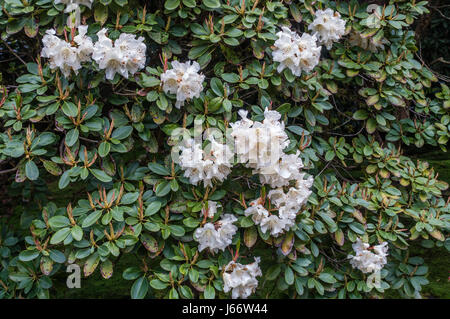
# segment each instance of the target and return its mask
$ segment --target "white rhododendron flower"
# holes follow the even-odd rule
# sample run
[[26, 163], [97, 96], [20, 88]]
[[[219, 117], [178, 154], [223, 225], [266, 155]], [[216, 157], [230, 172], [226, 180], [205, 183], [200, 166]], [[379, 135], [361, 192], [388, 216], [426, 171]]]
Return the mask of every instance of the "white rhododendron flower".
[[204, 168], [203, 154], [203, 150], [200, 143], [195, 143], [194, 138], [189, 140], [185, 141], [186, 146], [181, 146], [181, 153], [179, 159], [179, 163], [181, 167], [184, 171], [184, 176], [189, 178], [190, 184], [197, 185], [199, 181], [202, 181], [204, 177], [203, 166]]
[[268, 184], [272, 187], [278, 187], [287, 186], [291, 180], [297, 180], [303, 175], [299, 172], [304, 166], [302, 161], [300, 157], [300, 153], [298, 150], [296, 154], [283, 154], [279, 160], [275, 163], [273, 165], [260, 168], [259, 171], [261, 183]]
[[74, 71], [76, 75], [81, 68], [81, 63], [91, 61], [91, 55], [93, 51], [92, 39], [86, 36], [88, 26], [78, 26], [78, 35], [74, 37], [74, 43], [78, 46], [74, 46], [70, 43], [57, 37], [54, 29], [47, 30], [42, 40], [43, 46], [41, 56], [49, 59], [49, 64], [51, 69], [59, 68], [65, 77], [69, 77], [72, 71]]
[[258, 281], [255, 277], [263, 275], [259, 266], [260, 258], [256, 257], [254, 262], [247, 265], [243, 265], [234, 261], [232, 261], [225, 266], [223, 274], [224, 288], [225, 293], [232, 291], [232, 299], [243, 298], [247, 298], [253, 293], [254, 293], [258, 285]]
[[192, 139], [185, 141], [186, 146], [181, 146], [181, 153], [179, 159], [179, 164], [184, 171], [184, 176], [188, 178], [191, 184], [196, 185], [202, 180], [205, 186], [212, 186], [212, 181], [216, 180], [220, 182], [224, 181], [231, 171], [232, 165], [232, 160], [234, 155], [228, 145], [216, 142], [211, 136], [210, 140], [210, 144], [203, 150], [200, 143], [195, 143], [194, 139]]
[[[285, 154], [282, 150], [289, 145], [289, 139], [284, 130], [284, 124], [281, 120], [281, 115], [276, 111], [270, 111], [266, 109], [264, 113], [265, 118], [262, 123], [249, 120], [246, 111], [240, 111], [241, 120], [231, 124], [232, 130], [231, 136], [235, 137], [235, 149], [240, 161], [245, 163], [247, 167], [253, 168], [253, 174], [259, 174], [261, 184], [268, 184], [275, 189], [269, 191], [268, 198], [278, 211], [278, 215], [271, 214], [264, 206], [264, 199], [259, 198], [251, 202], [245, 211], [245, 216], [251, 216], [256, 225], [260, 226], [262, 232], [269, 231], [272, 236], [277, 236], [288, 230], [295, 225], [295, 219], [299, 210], [306, 202], [312, 191], [310, 191], [313, 181], [312, 176], [304, 180], [305, 173], [300, 172], [304, 166], [298, 150], [295, 154]], [[291, 181], [295, 181], [296, 186], [290, 188], [286, 194], [282, 187], [288, 187]]]
[[66, 13], [70, 13], [69, 17], [67, 19], [67, 24], [70, 28], [75, 27], [76, 27], [80, 24], [81, 18], [81, 12], [80, 5], [82, 5], [91, 8], [93, 1], [94, 0], [55, 0], [53, 4], [59, 4], [61, 3], [66, 5], [66, 7], [64, 11]]
[[280, 73], [286, 68], [290, 69], [295, 76], [300, 76], [302, 72], [309, 72], [319, 63], [320, 57], [321, 47], [317, 45], [317, 40], [315, 36], [312, 36], [304, 32], [301, 37], [295, 32], [286, 27], [282, 27], [282, 30], [276, 34], [278, 38], [274, 44], [275, 48], [272, 53], [273, 60], [280, 63], [276, 70]]
[[77, 52], [76, 48], [69, 43], [64, 40], [62, 40], [55, 35], [56, 31], [52, 29], [47, 30], [42, 40], [44, 46], [41, 53], [41, 57], [49, 58], [49, 64], [51, 69], [59, 68], [61, 70], [65, 77], [69, 77], [72, 70], [77, 74], [81, 66], [80, 62], [77, 56]]
[[78, 29], [78, 33], [79, 34], [74, 37], [74, 42], [78, 45], [77, 52], [78, 57], [81, 63], [82, 62], [86, 62], [91, 61], [91, 56], [94, 50], [94, 45], [92, 39], [86, 35], [88, 28], [88, 26], [79, 26]]
[[78, 8], [79, 8], [79, 5], [87, 6], [87, 7], [91, 8], [92, 4], [94, 0], [54, 0], [54, 4], [58, 4], [63, 3], [61, 4], [66, 4], [65, 13], [73, 11]]
[[261, 221], [265, 218], [269, 216], [269, 214], [267, 210], [261, 204], [261, 199], [259, 198], [255, 200], [251, 202], [250, 201], [250, 205], [245, 211], [245, 216], [252, 216], [252, 220], [253, 220], [255, 224], [260, 224]]
[[345, 33], [345, 27], [346, 23], [340, 16], [339, 12], [334, 12], [332, 9], [328, 8], [325, 10], [317, 10], [315, 13], [315, 18], [313, 22], [308, 26], [308, 29], [313, 31], [313, 33], [318, 39], [319, 43], [325, 45], [327, 49], [331, 49], [333, 42], [337, 42]]
[[189, 61], [182, 63], [176, 61], [171, 62], [172, 68], [161, 74], [161, 81], [163, 85], [163, 90], [167, 93], [176, 94], [176, 102], [175, 106], [179, 108], [184, 105], [185, 101], [195, 97], [198, 98], [203, 90], [203, 82], [205, 77], [203, 74], [199, 74], [200, 66], [196, 61]]
[[275, 215], [271, 215], [262, 219], [260, 224], [261, 232], [265, 233], [265, 232], [269, 231], [272, 236], [276, 237], [281, 234], [287, 229], [289, 229], [289, 227], [293, 226], [293, 222], [289, 219], [281, 218], [279, 216]]
[[224, 250], [227, 245], [231, 244], [233, 235], [235, 234], [238, 229], [233, 223], [237, 221], [237, 219], [234, 215], [230, 214], [226, 214], [216, 223], [219, 226], [217, 230], [220, 241], [224, 243], [222, 248], [218, 248]]
[[383, 242], [382, 244], [371, 247], [368, 243], [364, 243], [360, 238], [357, 238], [357, 242], [352, 245], [355, 255], [349, 255], [348, 257], [353, 268], [357, 268], [365, 273], [379, 272], [384, 266], [387, 262], [387, 253], [388, 249], [387, 242]]
[[287, 186], [291, 180], [301, 180], [303, 176], [300, 171], [304, 166], [298, 150], [296, 154], [285, 154], [282, 150], [289, 145], [289, 139], [284, 129], [285, 127], [284, 122], [280, 121], [281, 115], [279, 112], [266, 109], [264, 113], [265, 118], [262, 123], [252, 121], [247, 118], [247, 111], [239, 111], [242, 120], [230, 124], [232, 128], [231, 136], [235, 138], [235, 151], [238, 156], [238, 161], [253, 169], [253, 174], [259, 174], [261, 183], [268, 184], [272, 187], [278, 187]]
[[306, 180], [303, 178], [305, 174], [301, 172], [299, 179], [296, 183], [296, 187], [290, 187], [286, 194], [282, 187], [271, 190], [267, 193], [267, 198], [272, 206], [278, 211], [278, 215], [270, 214], [268, 210], [263, 206], [263, 200], [259, 198], [249, 203], [250, 204], [244, 212], [245, 216], [251, 216], [256, 225], [260, 226], [262, 232], [269, 231], [271, 235], [276, 237], [288, 230], [295, 225], [295, 220], [298, 212], [305, 203], [312, 192], [310, 189], [313, 183], [313, 179], [310, 175]]
[[217, 211], [218, 204], [217, 202], [208, 200], [207, 205], [208, 206], [204, 205], [201, 211], [201, 215], [203, 216], [206, 214], [208, 218], [213, 218]]
[[239, 162], [244, 163], [248, 166], [257, 170], [261, 168], [268, 167], [272, 165], [279, 160], [280, 156], [283, 154], [282, 150], [289, 145], [289, 140], [287, 135], [284, 130], [284, 123], [279, 121], [282, 116], [276, 111], [269, 111], [267, 108], [264, 113], [265, 118], [262, 122], [253, 122], [247, 118], [247, 111], [241, 110], [238, 112], [242, 120], [230, 124], [232, 128], [231, 136], [235, 139], [235, 151], [238, 157]]
[[127, 79], [129, 74], [133, 75], [139, 70], [145, 67], [145, 62], [146, 58], [145, 54], [146, 50], [146, 45], [143, 43], [144, 39], [143, 37], [135, 38], [135, 35], [124, 33], [121, 34], [118, 39], [114, 42], [106, 36], [107, 29], [104, 28], [97, 33], [98, 39], [94, 46], [94, 51], [92, 57], [98, 64], [100, 69], [105, 69], [106, 79], [113, 80], [116, 73], [118, 73]]
[[209, 248], [214, 251], [217, 251], [217, 247], [222, 246], [218, 242], [218, 237], [217, 232], [213, 223], [207, 223], [201, 227], [200, 227], [195, 230], [193, 237], [194, 239], [199, 242], [199, 246], [198, 248], [200, 252], [206, 248]]
[[201, 251], [207, 248], [216, 253], [219, 250], [223, 250], [232, 243], [232, 238], [238, 229], [233, 223], [237, 221], [236, 217], [230, 214], [225, 214], [222, 219], [214, 223], [207, 223], [200, 227], [195, 230], [193, 237], [199, 244], [198, 250]]

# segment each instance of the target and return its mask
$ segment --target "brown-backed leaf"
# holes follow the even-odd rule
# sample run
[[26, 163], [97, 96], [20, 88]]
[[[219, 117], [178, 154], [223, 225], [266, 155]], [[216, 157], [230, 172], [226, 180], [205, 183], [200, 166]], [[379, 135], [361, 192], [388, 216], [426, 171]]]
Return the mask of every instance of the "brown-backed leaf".
[[95, 253], [88, 257], [88, 258], [85, 263], [84, 268], [84, 276], [87, 277], [93, 273], [98, 265], [100, 261], [100, 259], [97, 253]]
[[109, 279], [113, 274], [113, 265], [111, 261], [109, 260], [105, 260], [100, 266], [100, 272], [101, 274], [104, 279]]
[[244, 242], [247, 247], [250, 248], [256, 243], [258, 236], [256, 228], [253, 225], [252, 227], [246, 228], [244, 232]]

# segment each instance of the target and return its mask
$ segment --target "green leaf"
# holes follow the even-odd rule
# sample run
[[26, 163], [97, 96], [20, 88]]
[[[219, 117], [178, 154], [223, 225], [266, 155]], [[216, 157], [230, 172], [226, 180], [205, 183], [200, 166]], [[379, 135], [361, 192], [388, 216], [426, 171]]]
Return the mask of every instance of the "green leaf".
[[112, 181], [112, 177], [108, 175], [103, 171], [98, 169], [89, 169], [90, 172], [99, 180], [103, 182], [108, 182]]
[[57, 244], [65, 240], [68, 235], [70, 234], [71, 230], [69, 227], [65, 227], [67, 228], [63, 228], [54, 233], [55, 234], [51, 237], [50, 244]]
[[355, 222], [349, 224], [350, 229], [354, 231], [356, 233], [360, 235], [364, 235], [365, 234], [365, 230], [363, 225], [359, 223]]
[[328, 273], [323, 272], [319, 274], [319, 279], [327, 283], [332, 284], [337, 282], [335, 278], [330, 274]]
[[164, 166], [158, 163], [149, 163], [148, 166], [150, 170], [159, 175], [165, 176], [169, 176], [171, 175], [168, 169]]
[[137, 200], [139, 196], [139, 192], [135, 192], [131, 193], [126, 193], [121, 199], [121, 204], [124, 205], [129, 205], [137, 201]]
[[368, 114], [367, 110], [363, 109], [361, 109], [357, 111], [353, 114], [353, 118], [356, 120], [366, 120], [368, 118]]
[[170, 10], [168, 11], [174, 10], [179, 7], [180, 3], [180, 0], [166, 0], [164, 4], [165, 9]]
[[224, 81], [231, 83], [235, 83], [239, 82], [240, 78], [238, 74], [232, 73], [223, 73], [221, 76]]
[[64, 189], [69, 184], [70, 180], [70, 170], [68, 170], [63, 173], [60, 178], [58, 184], [59, 189]]
[[164, 180], [156, 186], [155, 194], [159, 197], [162, 197], [168, 194], [171, 190], [171, 186], [169, 182]]
[[199, 277], [199, 272], [195, 269], [193, 268], [189, 270], [189, 279], [192, 281], [190, 282], [196, 283], [198, 281]]
[[179, 299], [179, 295], [176, 289], [173, 287], [169, 292], [169, 299]]
[[208, 284], [205, 289], [204, 292], [204, 298], [207, 299], [214, 299], [215, 297], [215, 291], [214, 287], [209, 284]]
[[298, 126], [288, 126], [287, 129], [297, 135], [301, 136], [303, 133], [306, 137], [306, 135], [310, 135], [310, 133], [306, 130]]
[[328, 150], [325, 155], [325, 160], [328, 161], [332, 161], [334, 158], [336, 154], [334, 151], [335, 150]]
[[371, 134], [375, 132], [377, 125], [377, 123], [375, 119], [371, 118], [366, 122], [366, 129], [369, 134]]
[[129, 267], [123, 271], [122, 277], [126, 280], [134, 280], [138, 278], [142, 273], [142, 269], [141, 271], [138, 267]]
[[230, 112], [232, 109], [232, 104], [230, 100], [226, 99], [224, 99], [222, 103], [223, 107], [226, 112]]
[[185, 233], [185, 231], [183, 227], [176, 225], [170, 225], [169, 227], [172, 234], [179, 237], [183, 236]]
[[300, 278], [296, 278], [295, 283], [295, 287], [297, 292], [299, 296], [303, 295], [304, 291], [303, 285]]
[[79, 136], [79, 132], [77, 128], [76, 128], [69, 130], [66, 135], [65, 140], [65, 141], [68, 147], [70, 147], [74, 145], [78, 140]]
[[205, 6], [209, 8], [214, 9], [218, 8], [222, 5], [220, 5], [220, 1], [218, 0], [204, 0], [202, 1]]
[[86, 228], [92, 225], [101, 217], [102, 213], [102, 211], [100, 210], [96, 211], [95, 211], [90, 214], [83, 220], [82, 227], [85, 228]]
[[207, 198], [212, 201], [217, 201], [223, 198], [226, 194], [227, 193], [226, 190], [220, 189], [222, 190], [217, 190]]
[[290, 267], [286, 267], [285, 274], [285, 281], [288, 285], [292, 285], [294, 282], [295, 277], [293, 272], [291, 268]]
[[156, 279], [154, 279], [150, 281], [150, 286], [155, 289], [158, 290], [162, 290], [168, 287], [169, 284], [161, 281], [162, 280]]
[[26, 163], [25, 168], [25, 173], [27, 178], [31, 180], [36, 180], [39, 176], [39, 171], [35, 163], [31, 160], [30, 160]]
[[123, 126], [114, 130], [111, 136], [111, 138], [119, 140], [122, 140], [130, 136], [133, 130], [133, 127], [131, 126]]
[[56, 229], [68, 226], [70, 225], [70, 223], [69, 219], [65, 216], [54, 216], [49, 219], [48, 222], [51, 228]]
[[98, 152], [101, 157], [104, 157], [108, 155], [110, 151], [111, 147], [111, 144], [108, 142], [104, 141], [99, 145]]
[[194, 297], [194, 296], [191, 289], [187, 286], [183, 286], [185, 285], [181, 286], [180, 285], [179, 290], [180, 292], [183, 297], [189, 299], [193, 299]]
[[160, 80], [157, 78], [152, 76], [148, 76], [144, 74], [142, 74], [142, 85], [145, 87], [150, 87], [159, 86], [160, 84]]
[[31, 250], [27, 250], [23, 251], [19, 254], [19, 258], [20, 260], [25, 262], [33, 260], [39, 256], [39, 251], [35, 249]]
[[148, 282], [147, 277], [143, 276], [139, 278], [133, 283], [131, 290], [131, 298], [134, 299], [144, 299], [147, 294], [149, 286], [148, 287]]
[[150, 216], [156, 213], [160, 210], [161, 206], [161, 202], [158, 201], [154, 201], [149, 204], [145, 210], [145, 216]]
[[65, 101], [62, 106], [62, 110], [65, 115], [69, 117], [76, 117], [78, 114], [78, 109], [76, 105], [74, 103]]
[[210, 86], [213, 91], [216, 95], [220, 97], [224, 95], [224, 90], [222, 82], [218, 78], [214, 77], [213, 77], [210, 82]]
[[58, 250], [53, 249], [51, 250], [50, 251], [49, 256], [51, 259], [53, 261], [61, 264], [65, 262], [66, 260], [65, 254]]
[[277, 265], [272, 265], [267, 271], [266, 276], [267, 280], [274, 280], [277, 278], [281, 271], [281, 265], [279, 264], [275, 264]]
[[71, 231], [72, 237], [73, 237], [75, 241], [80, 241], [82, 239], [83, 235], [83, 231], [81, 227], [77, 225], [76, 225], [72, 227]]

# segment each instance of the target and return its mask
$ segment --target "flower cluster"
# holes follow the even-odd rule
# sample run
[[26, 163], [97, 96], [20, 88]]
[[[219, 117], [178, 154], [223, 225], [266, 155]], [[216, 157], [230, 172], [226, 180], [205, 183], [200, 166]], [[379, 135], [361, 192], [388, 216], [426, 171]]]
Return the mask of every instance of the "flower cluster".
[[90, 56], [93, 51], [93, 43], [91, 39], [86, 36], [88, 26], [78, 26], [78, 35], [74, 37], [73, 44], [59, 38], [55, 35], [56, 31], [52, 29], [47, 30], [42, 40], [43, 44], [43, 48], [41, 54], [42, 57], [49, 58], [49, 64], [51, 69], [59, 68], [65, 77], [69, 77], [72, 70], [77, 74], [82, 62], [87, 62], [91, 60]]
[[278, 187], [287, 186], [291, 180], [299, 180], [304, 175], [300, 173], [300, 169], [304, 167], [298, 151], [296, 154], [285, 154], [282, 150], [289, 145], [289, 140], [287, 135], [284, 130], [284, 122], [280, 122], [281, 116], [279, 112], [266, 109], [264, 113], [264, 118], [263, 122], [254, 122], [247, 118], [247, 111], [239, 111], [242, 120], [230, 124], [232, 128], [231, 136], [235, 137], [235, 150], [238, 156], [239, 161], [245, 163], [247, 167], [253, 168], [253, 174], [259, 174], [261, 183], [268, 184], [272, 187]]
[[94, 51], [92, 57], [98, 64], [100, 69], [105, 69], [106, 79], [111, 80], [113, 79], [115, 74], [118, 73], [127, 79], [129, 73], [132, 75], [145, 66], [146, 56], [145, 57], [146, 46], [143, 42], [144, 38], [140, 36], [137, 40], [133, 34], [122, 33], [117, 40], [113, 41], [106, 36], [107, 30], [104, 28], [97, 33], [98, 39], [94, 46]]
[[192, 139], [185, 141], [185, 146], [181, 146], [181, 153], [179, 159], [179, 164], [184, 171], [184, 176], [189, 178], [190, 184], [197, 185], [199, 181], [203, 181], [205, 187], [208, 186], [212, 186], [212, 180], [214, 179], [222, 182], [228, 175], [231, 171], [233, 154], [228, 145], [216, 142], [212, 136], [210, 139], [210, 143], [203, 151], [201, 144], [196, 142]]
[[290, 69], [295, 76], [301, 76], [302, 71], [309, 72], [319, 63], [320, 57], [321, 47], [316, 45], [317, 40], [315, 36], [312, 36], [304, 32], [301, 37], [295, 32], [286, 27], [282, 27], [282, 30], [276, 34], [278, 38], [274, 44], [275, 48], [273, 51], [273, 60], [280, 63], [276, 71], [281, 72], [286, 68]]
[[319, 43], [325, 45], [328, 50], [332, 48], [333, 42], [337, 42], [345, 33], [345, 28], [346, 22], [340, 18], [340, 14], [336, 12], [329, 8], [325, 10], [317, 10], [315, 13], [315, 19], [308, 27], [318, 39]]
[[134, 35], [130, 34], [122, 33], [114, 43], [106, 35], [107, 29], [102, 29], [97, 33], [98, 41], [94, 44], [91, 38], [86, 35], [88, 26], [78, 26], [78, 35], [74, 37], [72, 43], [70, 43], [55, 36], [56, 32], [52, 29], [46, 31], [42, 41], [44, 46], [40, 56], [50, 59], [50, 69], [60, 68], [65, 77], [69, 77], [72, 70], [77, 74], [82, 62], [87, 62], [91, 61], [91, 56], [98, 64], [100, 69], [105, 69], [106, 79], [112, 80], [117, 72], [128, 79], [128, 73], [133, 74], [145, 66], [145, 56], [146, 46], [143, 42], [143, 37], [136, 39]]
[[163, 89], [165, 93], [176, 94], [176, 102], [175, 106], [179, 108], [184, 105], [185, 101], [195, 97], [198, 98], [203, 89], [203, 83], [205, 76], [198, 73], [200, 70], [200, 65], [194, 61], [193, 62], [189, 61], [182, 63], [174, 60], [171, 64], [173, 69], [166, 70], [161, 76], [161, 80], [163, 84]]
[[[245, 216], [252, 216], [253, 221], [260, 226], [262, 232], [269, 231], [272, 236], [277, 236], [295, 225], [295, 218], [300, 207], [304, 204], [311, 193], [310, 188], [313, 182], [313, 177], [304, 180], [305, 173], [300, 173], [303, 166], [299, 151], [294, 154], [287, 154], [282, 151], [289, 143], [288, 137], [284, 130], [284, 122], [280, 121], [282, 115], [276, 111], [270, 111], [265, 109], [263, 122], [254, 122], [247, 118], [247, 112], [242, 111], [238, 114], [243, 118], [239, 121], [231, 124], [233, 130], [231, 134], [235, 139], [235, 148], [240, 160], [245, 162], [247, 167], [253, 168], [253, 174], [259, 174], [261, 183], [270, 185], [274, 189], [269, 192], [268, 198], [278, 211], [278, 215], [271, 214], [264, 206], [265, 198], [259, 198], [252, 201], [245, 211]], [[282, 187], [289, 186], [291, 180], [296, 182], [296, 187], [291, 187], [285, 195]]]
[[263, 184], [268, 184], [272, 187], [278, 187], [287, 186], [291, 180], [299, 180], [304, 174], [299, 171], [304, 167], [303, 163], [300, 157], [300, 153], [298, 150], [295, 154], [283, 154], [274, 164], [270, 166], [266, 166], [259, 169], [260, 179]]
[[201, 251], [207, 248], [216, 253], [219, 249], [223, 251], [227, 246], [231, 244], [232, 238], [236, 232], [238, 228], [233, 223], [237, 221], [236, 217], [230, 214], [225, 214], [220, 220], [214, 223], [209, 222], [200, 227], [195, 230], [193, 237], [199, 243], [198, 250]]
[[247, 265], [243, 265], [234, 261], [232, 261], [225, 266], [223, 274], [224, 288], [224, 292], [226, 293], [232, 290], [232, 299], [242, 298], [246, 298], [252, 294], [256, 289], [258, 285], [258, 281], [255, 277], [263, 275], [259, 266], [260, 258], [255, 256], [255, 262]]
[[181, 153], [179, 159], [179, 164], [184, 171], [184, 176], [189, 178], [191, 184], [197, 185], [202, 180], [205, 186], [212, 186], [213, 179], [221, 182], [230, 174], [235, 151], [239, 163], [245, 163], [245, 167], [252, 168], [254, 174], [259, 174], [261, 183], [268, 184], [272, 187], [280, 187], [289, 185], [289, 181], [302, 179], [301, 169], [303, 165], [299, 151], [295, 154], [285, 154], [282, 150], [289, 145], [289, 139], [284, 129], [284, 122], [280, 121], [282, 115], [278, 112], [265, 109], [263, 122], [253, 121], [247, 118], [247, 111], [242, 110], [238, 111], [242, 119], [230, 124], [232, 129], [230, 136], [234, 138], [234, 153], [227, 144], [221, 144], [210, 138], [211, 142], [204, 151], [200, 143], [196, 143], [192, 138], [184, 140], [185, 145], [180, 147]]
[[265, 118], [262, 123], [253, 121], [247, 118], [248, 111], [240, 110], [239, 113], [242, 119], [234, 123], [230, 123], [232, 130], [231, 135], [235, 140], [235, 151], [238, 157], [238, 161], [245, 164], [248, 167], [255, 169], [255, 173], [261, 169], [267, 168], [274, 164], [278, 160], [283, 149], [289, 145], [289, 140], [287, 135], [284, 130], [284, 123], [279, 121], [281, 117], [280, 113], [266, 109], [264, 113]]
[[333, 42], [337, 41], [344, 35], [346, 22], [340, 18], [340, 14], [330, 9], [316, 11], [314, 21], [308, 26], [308, 30], [312, 30], [313, 34], [304, 33], [300, 36], [295, 32], [286, 27], [281, 27], [282, 30], [276, 34], [278, 38], [275, 42], [272, 54], [274, 62], [280, 62], [276, 70], [280, 73], [286, 68], [290, 69], [293, 75], [299, 76], [304, 72], [311, 72], [320, 61], [321, 47], [317, 44], [324, 44], [327, 49], [331, 49]]
[[355, 255], [349, 255], [348, 257], [353, 268], [357, 268], [364, 273], [378, 272], [382, 269], [387, 262], [387, 253], [388, 249], [387, 242], [383, 242], [382, 244], [371, 247], [368, 243], [364, 243], [359, 237], [356, 242], [352, 245]]
[[297, 180], [296, 187], [290, 187], [287, 193], [285, 193], [282, 187], [270, 190], [267, 197], [270, 201], [270, 204], [273, 205], [278, 212], [278, 215], [271, 214], [264, 206], [264, 198], [259, 198], [251, 202], [249, 207], [245, 211], [245, 216], [251, 216], [255, 224], [260, 226], [262, 233], [269, 231], [271, 235], [276, 237], [288, 230], [295, 225], [295, 221], [298, 211], [306, 202], [312, 192], [310, 189], [314, 179], [310, 177], [305, 180], [303, 179], [304, 173], [302, 173], [300, 179]]
[[[295, 218], [300, 207], [304, 204], [311, 193], [310, 188], [313, 182], [313, 177], [304, 179], [305, 173], [300, 172], [303, 166], [299, 150], [294, 154], [287, 154], [282, 151], [290, 143], [284, 128], [284, 123], [279, 112], [265, 109], [263, 122], [253, 121], [247, 118], [247, 111], [240, 110], [241, 120], [230, 124], [233, 131], [229, 134], [234, 138], [234, 148], [240, 162], [253, 169], [253, 174], [259, 174], [261, 183], [270, 185], [274, 189], [269, 192], [269, 199], [278, 211], [278, 215], [271, 214], [264, 206], [264, 199], [260, 198], [252, 201], [245, 212], [246, 216], [252, 216], [253, 221], [260, 226], [262, 232], [269, 231], [271, 235], [277, 236], [295, 225]], [[208, 147], [203, 150], [201, 145], [192, 138], [185, 140], [185, 146], [181, 146], [181, 153], [179, 157], [179, 163], [184, 172], [184, 176], [188, 178], [191, 184], [197, 185], [199, 181], [203, 181], [204, 186], [212, 186], [212, 179], [222, 182], [231, 172], [234, 154], [228, 145], [217, 143], [212, 136]], [[201, 215], [212, 218], [217, 211], [217, 206], [216, 202], [208, 201], [208, 210], [204, 207]], [[211, 242], [214, 237], [206, 231], [213, 226], [206, 226], [197, 234], [205, 237], [204, 242]], [[295, 181], [296, 186], [290, 188], [286, 194], [282, 187], [289, 186], [291, 181]], [[215, 248], [214, 240], [212, 244], [204, 244]]]

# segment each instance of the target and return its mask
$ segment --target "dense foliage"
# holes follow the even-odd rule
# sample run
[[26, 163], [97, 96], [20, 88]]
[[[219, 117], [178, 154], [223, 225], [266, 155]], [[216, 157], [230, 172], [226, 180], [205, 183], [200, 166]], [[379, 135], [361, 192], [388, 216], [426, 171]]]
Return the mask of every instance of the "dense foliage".
[[[382, 297], [387, 290], [395, 290], [405, 298], [415, 297], [427, 283], [428, 268], [421, 257], [409, 255], [409, 246], [416, 241], [428, 249], [445, 246], [450, 251], [449, 229], [450, 225], [449, 200], [442, 194], [449, 187], [427, 162], [410, 159], [425, 146], [446, 151], [450, 133], [450, 90], [418, 57], [413, 22], [428, 11], [426, 1], [380, 0], [376, 4], [354, 1], [177, 0], [157, 1], [117, 0], [74, 1], [82, 4], [72, 13], [66, 11], [66, 3], [49, 0], [0, 0], [1, 59], [0, 106], [0, 183], [2, 205], [0, 241], [0, 298], [51, 298], [52, 278], [65, 271], [69, 262], [81, 265], [85, 277], [99, 271], [105, 281], [114, 275], [133, 282], [130, 294], [132, 298], [230, 298], [230, 288], [224, 290], [224, 271], [232, 260], [247, 265], [260, 258], [253, 297], [324, 298], [355, 298]], [[238, 162], [222, 181], [193, 185], [182, 167], [173, 161], [170, 153], [175, 142], [171, 135], [178, 127], [193, 130], [194, 122], [222, 132], [241, 119], [237, 111], [247, 110], [249, 120], [263, 122], [265, 109], [279, 112], [289, 141], [284, 154], [300, 154], [304, 167], [301, 171], [314, 180], [307, 203], [299, 207], [292, 227], [274, 236], [245, 213], [253, 199], [264, 198], [273, 189], [248, 167]], [[301, 35], [309, 32], [318, 10], [329, 9], [339, 13], [345, 24], [345, 33], [339, 40], [321, 46], [319, 65], [295, 75], [288, 67], [281, 71], [273, 53], [282, 25]], [[210, 202], [218, 203], [213, 222], [231, 214], [237, 230], [224, 250], [200, 249], [193, 233], [206, 224]], [[368, 274], [352, 266], [347, 255], [354, 255], [352, 244], [361, 240], [373, 246], [388, 242], [387, 265], [380, 270], [381, 283], [374, 286], [367, 280]], [[64, 45], [94, 49], [93, 57], [62, 71], [44, 50], [46, 31], [53, 28]], [[193, 77], [198, 93], [181, 100], [177, 92], [164, 89], [161, 75], [187, 60], [198, 62], [201, 76]], [[108, 39], [120, 41], [122, 33], [135, 35], [125, 71], [109, 72], [105, 57], [112, 48]], [[114, 268], [123, 254], [135, 254], [139, 263], [119, 273]], [[74, 23], [89, 26], [85, 38], [77, 42]], [[107, 37], [98, 32], [106, 27]]]

